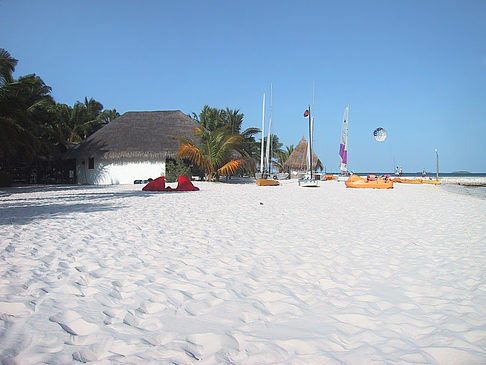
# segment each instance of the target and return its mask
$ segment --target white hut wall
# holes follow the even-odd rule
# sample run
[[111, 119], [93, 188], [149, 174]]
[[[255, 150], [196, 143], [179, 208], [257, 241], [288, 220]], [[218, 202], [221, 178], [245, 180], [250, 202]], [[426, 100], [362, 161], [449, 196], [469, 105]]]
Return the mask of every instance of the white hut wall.
[[165, 175], [166, 169], [166, 165], [165, 160], [149, 160], [135, 161], [132, 159], [120, 159], [114, 160], [98, 159], [94, 158], [90, 165], [89, 159], [79, 160], [77, 167], [78, 184], [110, 185], [111, 184], [133, 184], [135, 180], [146, 180], [150, 178], [154, 179]]

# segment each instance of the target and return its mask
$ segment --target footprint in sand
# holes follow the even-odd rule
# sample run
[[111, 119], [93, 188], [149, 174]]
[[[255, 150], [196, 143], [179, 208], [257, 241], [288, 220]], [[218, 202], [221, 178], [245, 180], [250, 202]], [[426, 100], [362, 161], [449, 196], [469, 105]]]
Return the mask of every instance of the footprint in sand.
[[144, 302], [143, 302], [138, 309], [138, 311], [143, 313], [146, 314], [152, 314], [160, 312], [166, 309], [166, 306], [161, 303], [149, 300]]
[[239, 343], [231, 334], [221, 335], [210, 333], [197, 333], [195, 334], [191, 334], [186, 337], [186, 342], [183, 346], [183, 349], [188, 356], [197, 360], [201, 360], [206, 359], [223, 350], [226, 352], [231, 352], [235, 353], [239, 351]]
[[72, 354], [73, 359], [85, 363], [100, 360], [110, 355], [109, 351], [113, 345], [114, 340], [111, 338], [106, 338], [100, 340], [86, 348]]
[[185, 311], [189, 314], [193, 316], [196, 316], [204, 313], [211, 309], [212, 307], [211, 303], [207, 302], [209, 301], [192, 301], [189, 303], [185, 305]]
[[24, 317], [30, 315], [32, 312], [32, 310], [26, 307], [24, 303], [6, 302], [0, 302], [0, 313], [9, 315], [15, 317]]
[[106, 308], [103, 312], [106, 316], [105, 321], [104, 319], [104, 324], [109, 325], [113, 324], [117, 319], [121, 319], [123, 315], [124, 312], [125, 314], [125, 309], [117, 308]]
[[155, 316], [149, 316], [139, 311], [133, 311], [129, 310], [126, 314], [123, 320], [123, 323], [129, 326], [141, 329], [147, 331], [157, 331], [161, 329], [163, 325], [161, 320]]
[[129, 312], [125, 315], [123, 322], [124, 323], [130, 326], [135, 327], [139, 327], [140, 325], [139, 319], [133, 314], [133, 313]]
[[69, 311], [62, 312], [50, 317], [49, 320], [57, 323], [67, 332], [73, 335], [80, 336], [86, 336], [92, 334], [98, 330], [98, 326], [92, 323], [90, 323], [81, 318], [80, 314], [76, 312], [68, 310]]

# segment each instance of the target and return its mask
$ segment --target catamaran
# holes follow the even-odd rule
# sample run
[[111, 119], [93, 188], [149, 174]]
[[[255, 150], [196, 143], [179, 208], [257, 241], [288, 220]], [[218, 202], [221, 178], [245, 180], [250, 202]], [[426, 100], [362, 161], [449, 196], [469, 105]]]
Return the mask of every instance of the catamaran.
[[[256, 181], [257, 185], [262, 186], [274, 186], [279, 185], [279, 182], [275, 180], [267, 178], [270, 172], [270, 156], [271, 134], [272, 112], [270, 115], [268, 133], [266, 149], [266, 160], [264, 157], [264, 143], [265, 111], [265, 93], [263, 96], [262, 129], [261, 155], [260, 164], [260, 173], [256, 175]], [[272, 97], [273, 91], [273, 87], [271, 84], [271, 108], [273, 102]]]

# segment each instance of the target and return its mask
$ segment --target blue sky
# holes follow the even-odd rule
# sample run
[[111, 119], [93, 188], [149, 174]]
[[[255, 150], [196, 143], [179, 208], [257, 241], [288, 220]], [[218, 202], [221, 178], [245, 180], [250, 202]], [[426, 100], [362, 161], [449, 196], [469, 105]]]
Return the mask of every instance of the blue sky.
[[[354, 171], [392, 171], [394, 162], [408, 172], [435, 171], [435, 148], [439, 151], [441, 171], [467, 170], [473, 172], [486, 172], [486, 1], [409, 0], [405, 1], [187, 1], [46, 1], [0, 0], [0, 47], [9, 51], [19, 61], [14, 77], [36, 72], [50, 87], [56, 101], [71, 105], [87, 96], [102, 102], [106, 109], [116, 108], [119, 112], [151, 110], [181, 110], [186, 113], [199, 112], [205, 104], [220, 108], [236, 108], [245, 114], [244, 127], [261, 127], [262, 93], [268, 93], [273, 82], [273, 130], [285, 145], [296, 144], [308, 133], [303, 113], [311, 100], [315, 84], [315, 152], [329, 171], [337, 171], [342, 116], [346, 105], [350, 105], [348, 151], [350, 169]], [[386, 128], [389, 137], [382, 143], [375, 142], [371, 133], [378, 127]]]

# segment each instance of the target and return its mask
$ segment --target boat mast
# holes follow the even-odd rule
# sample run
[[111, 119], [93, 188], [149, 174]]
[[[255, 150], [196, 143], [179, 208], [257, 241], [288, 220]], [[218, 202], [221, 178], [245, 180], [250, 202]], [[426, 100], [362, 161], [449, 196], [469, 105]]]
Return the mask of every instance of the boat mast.
[[310, 104], [308, 108], [309, 112], [309, 152], [310, 150], [309, 155], [310, 173], [310, 177], [312, 180], [313, 176], [313, 168], [312, 153], [313, 155], [312, 148], [312, 126], [311, 109]]
[[271, 150], [270, 152], [271, 140], [271, 126], [272, 122], [273, 106], [273, 84], [271, 84], [271, 88], [270, 113], [270, 117], [269, 122], [268, 133], [266, 151], [266, 165], [268, 169], [268, 173], [270, 174], [270, 156]]
[[264, 132], [265, 112], [265, 94], [264, 92], [263, 99], [263, 103], [262, 122], [262, 133], [261, 150], [260, 169], [261, 174], [262, 172], [262, 176], [263, 178], [264, 166], [264, 136], [265, 136]]

